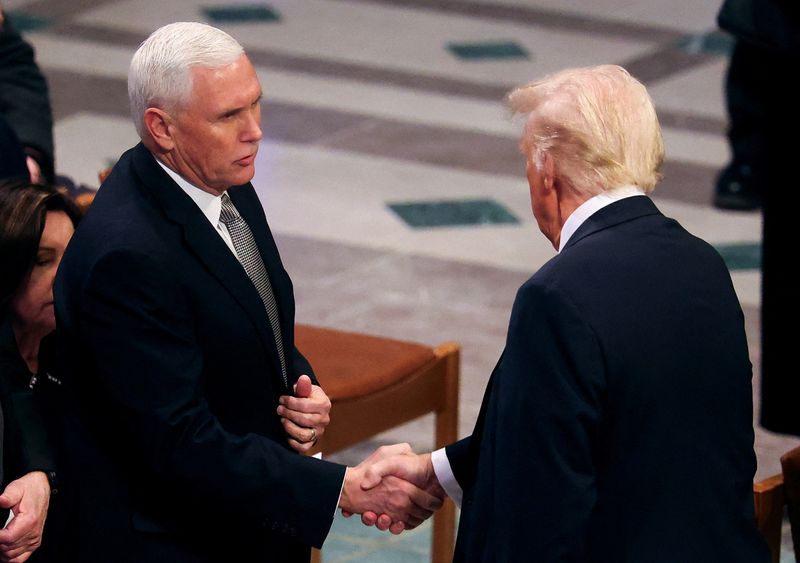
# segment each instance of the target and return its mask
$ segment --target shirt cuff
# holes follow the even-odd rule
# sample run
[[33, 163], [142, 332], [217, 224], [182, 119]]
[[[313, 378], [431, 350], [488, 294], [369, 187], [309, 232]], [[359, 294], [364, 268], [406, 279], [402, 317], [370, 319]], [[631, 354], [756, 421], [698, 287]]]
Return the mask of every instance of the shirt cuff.
[[431, 462], [435, 473], [439, 483], [451, 499], [455, 502], [457, 506], [461, 506], [463, 491], [456, 479], [451, 468], [446, 452], [445, 447], [431, 453]]

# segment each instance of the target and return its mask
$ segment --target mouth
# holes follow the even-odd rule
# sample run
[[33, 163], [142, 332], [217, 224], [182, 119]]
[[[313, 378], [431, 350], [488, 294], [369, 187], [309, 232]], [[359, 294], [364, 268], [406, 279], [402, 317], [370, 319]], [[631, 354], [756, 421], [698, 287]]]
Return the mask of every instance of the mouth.
[[235, 161], [236, 164], [243, 166], [248, 166], [253, 163], [256, 156], [256, 152], [253, 153]]

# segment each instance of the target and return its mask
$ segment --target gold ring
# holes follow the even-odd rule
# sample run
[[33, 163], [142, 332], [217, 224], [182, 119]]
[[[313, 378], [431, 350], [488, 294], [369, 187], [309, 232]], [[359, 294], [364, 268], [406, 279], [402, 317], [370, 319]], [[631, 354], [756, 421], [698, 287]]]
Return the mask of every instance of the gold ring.
[[317, 434], [315, 428], [311, 428], [311, 430], [312, 434], [310, 440], [307, 442], [316, 443], [317, 441]]

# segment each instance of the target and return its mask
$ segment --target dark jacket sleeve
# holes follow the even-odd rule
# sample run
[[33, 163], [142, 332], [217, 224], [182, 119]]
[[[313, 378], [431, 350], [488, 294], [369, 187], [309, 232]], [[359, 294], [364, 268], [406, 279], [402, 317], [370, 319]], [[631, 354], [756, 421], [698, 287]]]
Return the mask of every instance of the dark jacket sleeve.
[[0, 29], [0, 114], [12, 128], [28, 153], [36, 159], [46, 177], [52, 180], [54, 172], [53, 122], [47, 82], [36, 63], [33, 49], [15, 29], [6, 17]]

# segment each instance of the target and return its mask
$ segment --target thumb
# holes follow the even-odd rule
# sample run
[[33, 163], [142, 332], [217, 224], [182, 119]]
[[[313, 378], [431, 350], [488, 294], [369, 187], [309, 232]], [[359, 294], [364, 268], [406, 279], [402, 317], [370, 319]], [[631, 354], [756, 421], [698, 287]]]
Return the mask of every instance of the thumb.
[[365, 468], [364, 475], [361, 482], [361, 486], [362, 490], [368, 490], [378, 485], [384, 476], [389, 475], [393, 475], [402, 478], [407, 478], [408, 473], [405, 469], [401, 456], [395, 456], [382, 459]]
[[19, 504], [22, 499], [22, 491], [20, 487], [8, 486], [0, 497], [0, 508], [9, 509]]
[[294, 393], [296, 397], [301, 398], [306, 398], [311, 395], [312, 387], [312, 383], [310, 377], [306, 375], [301, 375], [298, 379], [294, 387]]

